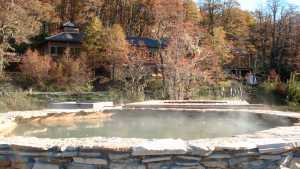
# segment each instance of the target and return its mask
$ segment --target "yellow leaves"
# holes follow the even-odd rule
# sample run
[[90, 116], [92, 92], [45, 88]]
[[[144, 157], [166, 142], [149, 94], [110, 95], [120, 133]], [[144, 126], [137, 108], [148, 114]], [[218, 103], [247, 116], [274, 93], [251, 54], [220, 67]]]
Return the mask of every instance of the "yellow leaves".
[[125, 34], [122, 27], [118, 24], [114, 25], [110, 28], [111, 27], [104, 27], [100, 19], [96, 17], [90, 23], [87, 27], [85, 31], [85, 38], [83, 44], [84, 48], [91, 60], [91, 65], [113, 64], [126, 61], [126, 59], [128, 46]]
[[86, 52], [90, 55], [94, 55], [98, 53], [102, 50], [103, 50], [103, 43], [105, 31], [102, 24], [101, 20], [99, 18], [95, 17], [88, 25], [85, 30], [84, 33], [85, 33], [84, 36], [83, 47]]
[[230, 62], [230, 59], [233, 57], [230, 50], [230, 42], [226, 40], [226, 33], [223, 29], [222, 27], [216, 27], [218, 28], [214, 28], [214, 36], [210, 37], [212, 38], [212, 46], [217, 56], [218, 55], [220, 58], [221, 64], [224, 64]]
[[230, 23], [226, 23], [226, 30], [228, 33], [228, 34], [236, 36], [248, 36], [249, 32], [249, 28], [255, 23], [255, 20], [254, 19], [248, 11], [244, 11], [238, 8], [233, 8], [231, 9], [227, 9], [228, 18], [228, 22]]
[[186, 16], [186, 20], [189, 21], [199, 22], [200, 20], [200, 12], [198, 8], [196, 3], [192, 0], [185, 0], [183, 5], [185, 10]]
[[117, 24], [115, 24], [111, 28], [106, 31], [108, 31], [107, 35], [108, 39], [107, 47], [106, 47], [109, 52], [108, 54], [110, 57], [110, 62], [116, 63], [117, 62], [123, 62], [126, 60], [128, 49], [128, 44], [126, 38], [126, 36], [121, 26]]

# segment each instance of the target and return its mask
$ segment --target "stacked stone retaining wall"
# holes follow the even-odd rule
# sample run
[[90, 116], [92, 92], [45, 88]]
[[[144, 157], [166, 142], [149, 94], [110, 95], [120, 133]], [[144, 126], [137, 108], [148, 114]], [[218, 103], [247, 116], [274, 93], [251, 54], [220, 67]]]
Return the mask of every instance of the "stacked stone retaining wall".
[[62, 151], [58, 151], [54, 148], [50, 150], [44, 151], [39, 149], [33, 148], [14, 146], [4, 146], [2, 145], [0, 149], [0, 169], [275, 169], [279, 168], [284, 169], [288, 168], [297, 169], [300, 167], [300, 149], [295, 149], [288, 151], [272, 151], [260, 152], [259, 149], [241, 150], [208, 151], [200, 153], [195, 150], [187, 153], [181, 154], [179, 152], [176, 154], [168, 154], [154, 155], [148, 152], [136, 152], [133, 150], [126, 152], [121, 152], [97, 149], [77, 149]]

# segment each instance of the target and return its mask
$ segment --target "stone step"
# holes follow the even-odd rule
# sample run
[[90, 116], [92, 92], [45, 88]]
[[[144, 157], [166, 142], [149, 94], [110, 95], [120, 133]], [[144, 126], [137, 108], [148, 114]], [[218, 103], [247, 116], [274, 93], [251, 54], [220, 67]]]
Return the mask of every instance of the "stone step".
[[47, 106], [51, 109], [90, 109], [101, 110], [106, 107], [114, 107], [113, 102], [95, 102], [91, 103], [87, 102], [62, 102], [58, 103], [51, 103]]
[[258, 104], [255, 104], [251, 105], [126, 105], [122, 108], [127, 109], [159, 109], [166, 108], [164, 109], [172, 108], [172, 109], [176, 108], [181, 109], [263, 109], [261, 110], [270, 109], [267, 106]]

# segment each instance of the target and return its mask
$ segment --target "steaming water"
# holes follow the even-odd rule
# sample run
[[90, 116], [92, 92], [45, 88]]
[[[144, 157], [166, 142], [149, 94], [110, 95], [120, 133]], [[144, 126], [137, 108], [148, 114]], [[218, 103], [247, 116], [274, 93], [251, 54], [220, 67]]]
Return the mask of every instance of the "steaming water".
[[190, 139], [209, 138], [231, 136], [241, 134], [250, 133], [271, 128], [278, 126], [286, 126], [291, 125], [290, 119], [280, 118], [268, 115], [256, 115], [251, 113], [239, 112], [200, 112], [184, 111], [186, 112], [168, 111], [115, 111], [112, 113], [115, 113], [110, 120], [103, 121], [99, 120], [87, 122], [68, 123], [59, 125], [43, 124], [35, 125], [27, 123], [28, 124], [20, 124], [14, 132], [14, 135], [21, 136], [30, 136], [42, 138], [77, 138], [101, 136], [102, 137], [143, 138], [173, 138]]

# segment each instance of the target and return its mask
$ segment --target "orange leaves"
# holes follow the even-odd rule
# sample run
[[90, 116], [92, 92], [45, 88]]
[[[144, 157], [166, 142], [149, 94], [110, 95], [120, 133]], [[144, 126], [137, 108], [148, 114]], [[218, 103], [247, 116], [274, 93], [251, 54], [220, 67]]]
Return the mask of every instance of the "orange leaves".
[[46, 56], [41, 56], [36, 52], [30, 50], [25, 54], [24, 58], [23, 63], [21, 66], [21, 70], [22, 72], [26, 77], [31, 79], [31, 80], [36, 82], [38, 86], [42, 86], [46, 85], [43, 83], [48, 80], [50, 78], [49, 74], [51, 70], [51, 68], [54, 64], [54, 63], [50, 57]]
[[64, 57], [56, 62], [53, 61], [51, 57], [47, 56], [42, 56], [35, 52], [29, 50], [24, 57], [23, 64], [22, 62], [21, 69], [22, 73], [25, 78], [27, 83], [29, 82], [30, 87], [36, 87], [42, 90], [49, 90], [53, 89], [61, 91], [66, 91], [64, 90], [71, 91], [69, 90], [76, 91], [82, 90], [82, 87], [89, 83], [90, 77], [90, 72], [88, 68], [85, 63], [80, 59], [74, 59], [70, 57]]

